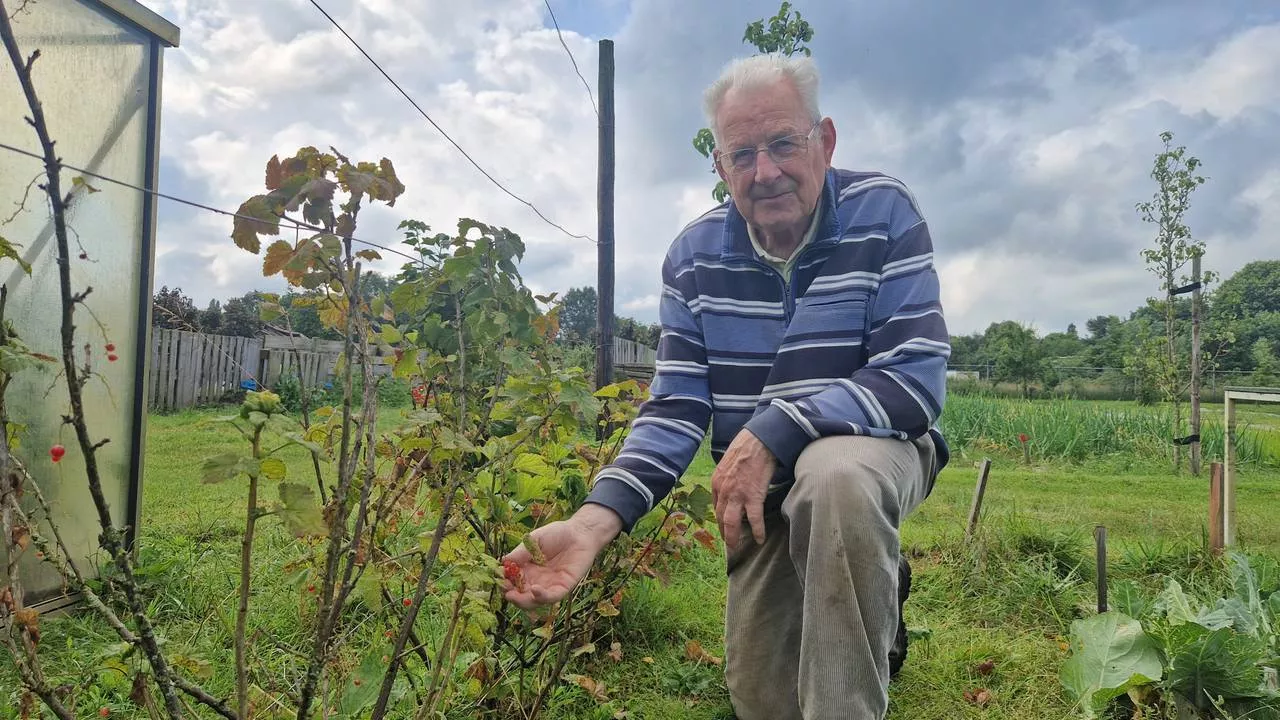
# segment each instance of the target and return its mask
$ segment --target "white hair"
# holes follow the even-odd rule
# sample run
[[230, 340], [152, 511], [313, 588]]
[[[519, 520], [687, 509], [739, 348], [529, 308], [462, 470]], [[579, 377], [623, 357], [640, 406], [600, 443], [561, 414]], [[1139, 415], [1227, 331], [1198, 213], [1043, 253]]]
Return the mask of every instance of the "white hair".
[[789, 56], [778, 53], [771, 53], [733, 60], [725, 66], [719, 78], [707, 88], [704, 94], [704, 112], [717, 142], [721, 138], [715, 117], [728, 91], [738, 88], [755, 88], [766, 87], [784, 79], [789, 80], [796, 89], [811, 120], [816, 123], [822, 119], [818, 104], [819, 75], [816, 65], [810, 57], [801, 55]]

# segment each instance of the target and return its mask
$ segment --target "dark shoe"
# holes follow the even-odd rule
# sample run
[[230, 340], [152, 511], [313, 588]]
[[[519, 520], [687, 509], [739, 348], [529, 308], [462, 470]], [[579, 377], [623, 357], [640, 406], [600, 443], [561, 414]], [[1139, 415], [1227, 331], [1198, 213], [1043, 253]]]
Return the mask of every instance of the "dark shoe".
[[900, 555], [898, 566], [899, 579], [898, 596], [898, 613], [899, 620], [894, 642], [889, 652], [890, 678], [895, 677], [905, 662], [908, 651], [908, 640], [907, 629], [903, 612], [903, 606], [910, 595], [911, 583], [911, 569], [905, 555]]

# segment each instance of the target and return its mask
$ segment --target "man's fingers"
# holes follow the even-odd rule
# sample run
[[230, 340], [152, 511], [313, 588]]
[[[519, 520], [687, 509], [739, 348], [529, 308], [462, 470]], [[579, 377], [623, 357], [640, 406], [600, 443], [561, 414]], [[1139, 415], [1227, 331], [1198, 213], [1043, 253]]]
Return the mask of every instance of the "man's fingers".
[[532, 559], [530, 552], [522, 544], [516, 546], [513, 550], [502, 557], [501, 560], [504, 561], [510, 560], [521, 566], [528, 565]]
[[748, 522], [752, 531], [752, 534], [757, 545], [763, 545], [765, 541], [765, 533], [764, 504], [762, 499], [760, 502], [750, 501], [746, 504], [746, 513]]
[[737, 548], [740, 538], [742, 511], [742, 506], [735, 502], [727, 502], [724, 515], [720, 519], [722, 537], [730, 548]]

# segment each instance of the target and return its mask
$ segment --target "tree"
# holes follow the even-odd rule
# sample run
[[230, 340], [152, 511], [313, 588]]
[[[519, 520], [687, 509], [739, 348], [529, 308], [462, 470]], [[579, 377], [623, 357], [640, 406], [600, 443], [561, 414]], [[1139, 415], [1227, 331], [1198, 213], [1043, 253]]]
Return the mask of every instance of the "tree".
[[200, 331], [207, 334], [219, 334], [222, 329], [222, 310], [221, 303], [217, 300], [213, 298], [205, 310], [199, 312], [198, 322]]
[[256, 291], [251, 291], [240, 297], [229, 299], [225, 304], [223, 310], [223, 334], [246, 337], [256, 337], [261, 331], [262, 323], [259, 317], [259, 305], [262, 296]]
[[[743, 42], [753, 45], [760, 54], [781, 53], [787, 56], [798, 54], [812, 55], [807, 43], [814, 37], [814, 29], [797, 11], [792, 16], [791, 3], [784, 0], [775, 16], [767, 19], [767, 30], [764, 19], [754, 21], [748, 25], [744, 33]], [[694, 135], [693, 146], [704, 158], [713, 159], [715, 140], [710, 128], [702, 128]], [[729, 196], [728, 185], [719, 179], [711, 194], [717, 203], [723, 203]]]
[[595, 288], [589, 287], [572, 288], [562, 297], [559, 316], [560, 328], [560, 339], [571, 344], [585, 343], [595, 344], [598, 298]]
[[194, 331], [199, 329], [199, 313], [196, 309], [192, 299], [184, 295], [179, 287], [171, 289], [163, 285], [153, 298], [153, 305], [152, 322], [153, 326], [161, 328]]
[[1047, 334], [1042, 340], [1044, 355], [1049, 358], [1073, 357], [1082, 354], [1085, 348], [1085, 344], [1078, 335], [1075, 325], [1071, 323], [1066, 332]]
[[[1160, 280], [1160, 289], [1166, 293], [1163, 300], [1150, 300], [1153, 306], [1163, 311], [1165, 343], [1160, 364], [1150, 357], [1144, 364], [1155, 368], [1158, 385], [1165, 399], [1173, 404], [1172, 425], [1172, 440], [1182, 436], [1182, 420], [1181, 395], [1188, 383], [1181, 369], [1177, 351], [1178, 328], [1175, 322], [1175, 291], [1190, 280], [1182, 271], [1188, 263], [1204, 254], [1204, 243], [1193, 239], [1184, 217], [1190, 206], [1190, 196], [1206, 179], [1197, 173], [1201, 164], [1196, 157], [1187, 155], [1184, 146], [1172, 147], [1173, 133], [1165, 131], [1160, 136], [1164, 149], [1156, 156], [1150, 176], [1156, 181], [1158, 187], [1151, 200], [1137, 204], [1136, 209], [1142, 220], [1156, 226], [1155, 246], [1141, 251], [1148, 267]], [[1175, 445], [1174, 468], [1180, 467], [1180, 446]]]
[[1226, 369], [1249, 370], [1255, 366], [1251, 348], [1259, 338], [1280, 339], [1280, 260], [1252, 261], [1220, 284], [1211, 296], [1208, 322], [1221, 354], [1220, 366]]
[[1258, 338], [1253, 344], [1251, 348], [1254, 369], [1250, 381], [1254, 386], [1273, 386], [1280, 382], [1280, 357], [1277, 353], [1273, 342], [1265, 338]]
[[995, 367], [993, 376], [995, 380], [1018, 383], [1021, 387], [1023, 397], [1030, 397], [1030, 384], [1037, 381], [1049, 379], [1051, 371], [1045, 360], [1043, 348], [1033, 328], [1011, 321], [1005, 321], [988, 327], [987, 342], [992, 352]]

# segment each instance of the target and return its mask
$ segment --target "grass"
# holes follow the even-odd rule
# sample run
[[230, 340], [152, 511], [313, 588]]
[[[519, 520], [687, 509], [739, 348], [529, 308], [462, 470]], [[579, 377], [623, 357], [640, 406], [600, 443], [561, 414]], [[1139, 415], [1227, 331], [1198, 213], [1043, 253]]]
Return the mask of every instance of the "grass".
[[[992, 406], [966, 406], [964, 398], [947, 407], [951, 423], [967, 410], [998, 425], [969, 435], [939, 479], [932, 495], [903, 526], [903, 542], [916, 576], [905, 616], [914, 636], [906, 666], [891, 686], [891, 719], [980, 718], [1000, 720], [1070, 717], [1072, 708], [1056, 679], [1071, 621], [1090, 612], [1094, 596], [1091, 530], [1099, 523], [1109, 528], [1112, 576], [1154, 586], [1160, 573], [1176, 573], [1191, 585], [1221, 583], [1221, 573], [1203, 550], [1208, 501], [1206, 480], [1172, 473], [1158, 454], [1137, 444], [1078, 456], [1036, 448], [1037, 465], [1025, 466], [1015, 445], [980, 440], [1004, 436], [1039, 411], [1042, 425], [1025, 425], [1048, 442], [1054, 416], [1077, 419], [1090, 410], [1053, 402], [1054, 413], [1014, 401], [1003, 401], [1003, 421]], [[239, 446], [235, 432], [214, 422], [217, 412], [202, 411], [152, 417], [148, 428], [142, 547], [154, 593], [153, 610], [166, 629], [169, 651], [194, 664], [208, 663], [207, 687], [224, 696], [231, 691], [230, 648], [224, 645], [233, 617], [238, 541], [244, 513], [244, 487], [233, 482], [209, 486], [198, 481], [201, 459]], [[590, 676], [605, 683], [606, 704], [567, 682], [552, 694], [547, 717], [557, 720], [611, 718], [624, 709], [628, 718], [723, 720], [732, 716], [720, 666], [686, 658], [685, 642], [697, 641], [715, 658], [723, 657], [724, 556], [697, 548], [680, 561], [668, 584], [646, 579], [625, 597], [614, 634], [571, 665], [568, 672]], [[146, 717], [128, 702], [130, 660], [111, 655], [115, 638], [89, 615], [45, 621], [47, 665], [75, 688], [79, 712], [88, 715], [107, 705], [116, 717]], [[292, 647], [300, 636], [301, 590], [281, 568], [298, 555], [297, 545], [268, 520], [257, 546], [256, 631], [273, 639], [259, 647]], [[1256, 462], [1241, 467], [1238, 489], [1239, 540], [1248, 551], [1280, 556], [1280, 526], [1272, 521], [1280, 469]], [[962, 538], [978, 462], [985, 456], [994, 460], [979, 534], [967, 546]], [[301, 660], [285, 651], [258, 660], [265, 671], [254, 681], [269, 689], [294, 673]], [[16, 717], [14, 685], [0, 662], [0, 718]], [[1249, 410], [1250, 421], [1265, 444], [1277, 436], [1270, 411]], [[707, 483], [713, 467], [704, 452], [686, 474], [686, 482]], [[964, 699], [964, 692], [982, 687], [991, 692], [991, 703], [981, 709]], [[305, 478], [306, 458], [300, 452], [286, 457], [291, 472]], [[1094, 403], [1101, 410], [1138, 413], [1131, 404]], [[623, 651], [620, 663], [605, 654], [615, 640]], [[993, 660], [995, 671], [983, 676], [977, 666]]]

